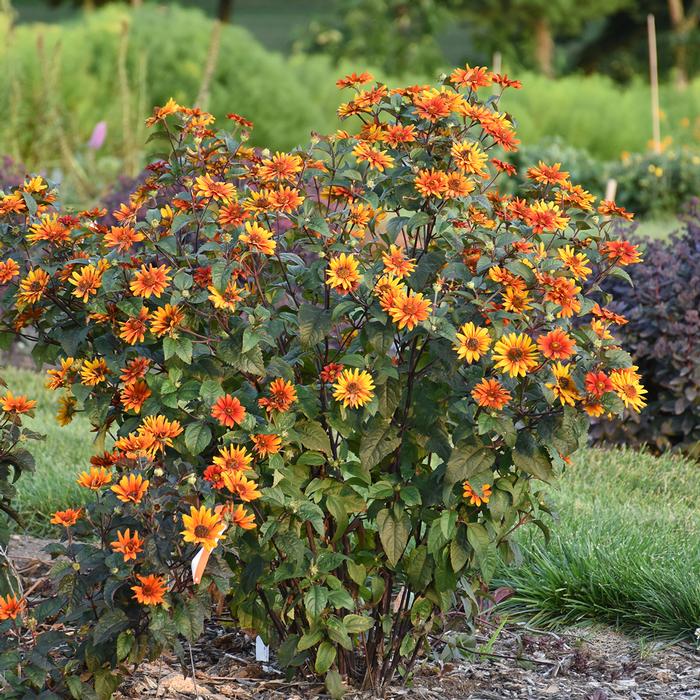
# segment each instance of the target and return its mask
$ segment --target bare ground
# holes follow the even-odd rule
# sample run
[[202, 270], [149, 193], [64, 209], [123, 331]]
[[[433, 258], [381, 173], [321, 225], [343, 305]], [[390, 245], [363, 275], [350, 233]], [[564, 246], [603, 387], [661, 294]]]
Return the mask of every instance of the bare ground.
[[[700, 700], [700, 653], [689, 645], [662, 646], [645, 643], [606, 628], [570, 629], [556, 633], [533, 630], [523, 624], [511, 624], [502, 630], [486, 654], [471, 654], [460, 660], [443, 663], [436, 659], [424, 658], [409, 682], [387, 689], [381, 697], [445, 700]], [[195, 678], [184, 676], [178, 661], [166, 655], [156, 663], [144, 664], [122, 686], [116, 697], [122, 700], [141, 698], [224, 700], [308, 700], [326, 697], [324, 688], [313, 681], [287, 681], [274, 665], [255, 662], [253, 641], [238, 630], [213, 623], [208, 625], [205, 635], [192, 649]], [[10, 553], [27, 584], [46, 571], [48, 557], [42, 550], [47, 541], [25, 536], [11, 540]], [[356, 700], [367, 700], [372, 694], [350, 692], [347, 697]], [[492, 631], [486, 622], [481, 639], [488, 640]]]

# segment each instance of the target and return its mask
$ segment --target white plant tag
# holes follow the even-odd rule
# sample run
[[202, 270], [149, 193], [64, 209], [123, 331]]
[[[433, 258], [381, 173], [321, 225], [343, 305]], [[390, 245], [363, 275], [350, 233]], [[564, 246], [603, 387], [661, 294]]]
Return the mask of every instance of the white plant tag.
[[269, 646], [265, 644], [260, 636], [257, 635], [255, 645], [256, 661], [269, 662]]

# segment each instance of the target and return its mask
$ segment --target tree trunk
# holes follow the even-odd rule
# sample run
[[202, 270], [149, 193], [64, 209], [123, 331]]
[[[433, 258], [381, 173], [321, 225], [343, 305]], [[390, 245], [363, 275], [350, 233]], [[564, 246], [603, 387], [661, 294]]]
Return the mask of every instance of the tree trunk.
[[229, 23], [231, 19], [234, 4], [234, 0], [219, 0], [218, 7], [218, 19], [223, 23]]
[[539, 70], [546, 76], [551, 78], [554, 77], [553, 61], [554, 49], [554, 43], [549, 22], [545, 17], [541, 17], [536, 20], [535, 27], [535, 39], [536, 43], [535, 50], [535, 57]]
[[698, 18], [696, 12], [689, 16], [686, 15], [683, 0], [668, 0], [669, 13], [674, 40], [674, 69], [676, 86], [680, 89], [685, 89], [688, 84], [687, 53], [687, 45], [691, 31], [697, 26]]

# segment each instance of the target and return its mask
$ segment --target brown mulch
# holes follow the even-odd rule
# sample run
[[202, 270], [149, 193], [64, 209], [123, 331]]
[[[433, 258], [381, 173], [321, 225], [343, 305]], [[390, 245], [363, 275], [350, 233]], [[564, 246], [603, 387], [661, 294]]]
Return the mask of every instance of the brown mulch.
[[[523, 624], [507, 624], [485, 654], [464, 654], [462, 659], [443, 662], [436, 658], [422, 660], [409, 684], [389, 688], [382, 697], [441, 700], [700, 700], [700, 653], [689, 645], [668, 646], [645, 644], [607, 628], [571, 629], [557, 633], [534, 630]], [[175, 657], [165, 656], [157, 662], [142, 665], [122, 686], [116, 696], [121, 700], [137, 698], [159, 698], [167, 700], [228, 700], [308, 700], [326, 697], [324, 688], [316, 682], [288, 681], [274, 665], [255, 662], [253, 640], [234, 628], [214, 622], [207, 625], [204, 637], [191, 649], [196, 678], [185, 677]], [[45, 576], [50, 559], [42, 550], [49, 541], [23, 536], [12, 538], [10, 553], [28, 586], [35, 577]], [[493, 632], [492, 624], [486, 620], [476, 639], [482, 651]], [[367, 700], [372, 694], [352, 692], [346, 696], [355, 700]]]

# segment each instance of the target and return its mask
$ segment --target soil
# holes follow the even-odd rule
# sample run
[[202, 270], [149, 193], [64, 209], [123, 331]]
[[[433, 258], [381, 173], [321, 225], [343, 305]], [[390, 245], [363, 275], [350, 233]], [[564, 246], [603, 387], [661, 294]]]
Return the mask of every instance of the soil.
[[[426, 658], [418, 665], [410, 682], [387, 689], [381, 697], [437, 700], [700, 700], [700, 653], [690, 645], [657, 645], [637, 640], [607, 628], [571, 628], [556, 633], [533, 629], [522, 623], [508, 624], [501, 630], [492, 644], [488, 644], [493, 635], [493, 622], [485, 619], [477, 637], [478, 648], [489, 653], [466, 654], [460, 659], [447, 662]], [[191, 649], [196, 678], [192, 680], [190, 663], [185, 674], [175, 657], [164, 656], [156, 663], [144, 664], [124, 682], [116, 696], [119, 700], [138, 698], [225, 700], [308, 700], [326, 697], [324, 687], [312, 681], [288, 681], [274, 665], [255, 662], [253, 639], [220, 621], [208, 623], [204, 636]], [[12, 538], [10, 553], [27, 586], [48, 570], [49, 557], [42, 551], [47, 541], [25, 536]], [[353, 700], [367, 700], [376, 695], [350, 692], [346, 697]]]

